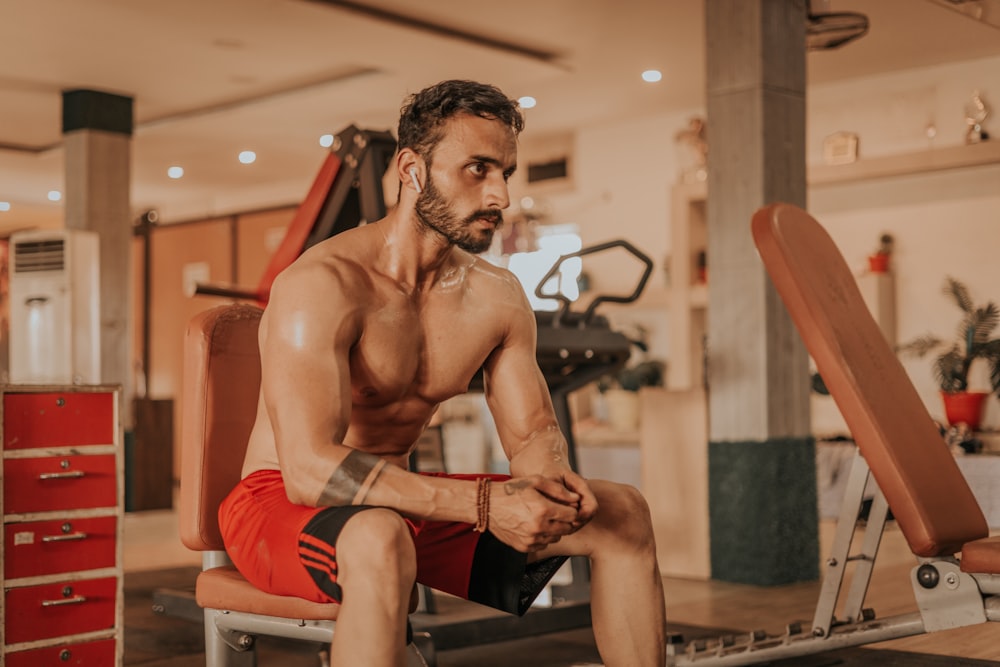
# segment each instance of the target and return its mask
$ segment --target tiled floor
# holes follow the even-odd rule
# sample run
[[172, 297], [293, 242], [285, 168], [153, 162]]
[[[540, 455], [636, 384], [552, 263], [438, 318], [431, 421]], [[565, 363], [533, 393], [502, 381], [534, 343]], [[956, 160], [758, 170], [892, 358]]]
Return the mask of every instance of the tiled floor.
[[[674, 622], [698, 626], [745, 630], [762, 629], [777, 633], [791, 620], [811, 619], [819, 590], [817, 581], [767, 588], [713, 581], [701, 581], [664, 578], [668, 619]], [[200, 564], [200, 555], [186, 549], [179, 540], [175, 513], [170, 510], [128, 514], [125, 523], [124, 568], [129, 572]], [[909, 581], [909, 572], [916, 563], [897, 529], [890, 524], [883, 539], [866, 605], [874, 608], [880, 617], [916, 610]], [[887, 642], [879, 646], [901, 650], [1000, 661], [1000, 624], [993, 623]], [[825, 521], [821, 525], [822, 554], [826, 552], [832, 538], [833, 524]]]
[[184, 547], [179, 538], [177, 516], [175, 511], [169, 510], [150, 511], [126, 513], [124, 525], [124, 567], [126, 572], [159, 569], [184, 565], [200, 565], [201, 561], [200, 554]]

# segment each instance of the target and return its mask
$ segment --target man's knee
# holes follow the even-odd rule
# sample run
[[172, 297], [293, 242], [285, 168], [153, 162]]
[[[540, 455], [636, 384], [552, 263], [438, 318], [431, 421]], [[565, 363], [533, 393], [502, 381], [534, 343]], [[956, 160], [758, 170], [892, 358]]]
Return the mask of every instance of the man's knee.
[[604, 514], [604, 525], [614, 533], [617, 539], [626, 543], [630, 549], [653, 548], [654, 542], [651, 517], [648, 503], [642, 494], [633, 486], [621, 484], [609, 484], [599, 501], [600, 505], [599, 515]]
[[416, 575], [416, 555], [413, 540], [407, 523], [396, 511], [380, 508], [373, 508], [359, 513], [346, 524], [337, 542], [337, 562], [344, 573], [369, 571], [374, 576], [384, 577], [394, 571], [403, 583], [412, 582]]

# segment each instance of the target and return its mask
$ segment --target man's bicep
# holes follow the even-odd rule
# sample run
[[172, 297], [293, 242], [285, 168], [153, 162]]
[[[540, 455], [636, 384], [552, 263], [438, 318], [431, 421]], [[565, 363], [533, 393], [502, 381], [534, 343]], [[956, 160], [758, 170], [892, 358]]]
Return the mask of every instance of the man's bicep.
[[262, 323], [261, 347], [263, 396], [272, 426], [282, 466], [300, 456], [306, 456], [329, 443], [342, 441], [350, 416], [349, 337], [348, 324], [343, 318], [319, 308], [311, 308], [295, 303], [269, 308]]

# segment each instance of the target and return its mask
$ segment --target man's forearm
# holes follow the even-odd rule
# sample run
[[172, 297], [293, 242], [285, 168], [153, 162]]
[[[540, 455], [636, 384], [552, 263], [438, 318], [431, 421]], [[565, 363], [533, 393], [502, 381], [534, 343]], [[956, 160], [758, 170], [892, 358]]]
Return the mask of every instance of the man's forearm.
[[539, 474], [547, 468], [558, 467], [569, 469], [569, 464], [566, 441], [558, 425], [550, 425], [530, 434], [512, 453], [510, 459], [510, 467], [512, 476], [517, 477], [534, 474]]
[[352, 449], [339, 463], [327, 480], [316, 502], [316, 506], [329, 506], [370, 505], [390, 508], [413, 518], [450, 521], [476, 522], [476, 483], [468, 481], [426, 476], [409, 472], [373, 454]]

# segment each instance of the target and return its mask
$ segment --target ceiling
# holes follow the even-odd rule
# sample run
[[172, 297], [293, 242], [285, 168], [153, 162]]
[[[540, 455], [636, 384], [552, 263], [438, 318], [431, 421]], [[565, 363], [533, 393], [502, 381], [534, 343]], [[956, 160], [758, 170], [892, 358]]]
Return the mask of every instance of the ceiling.
[[[704, 106], [703, 0], [423, 0], [41, 0], [0, 0], [0, 202], [10, 202], [9, 211], [0, 211], [0, 234], [32, 226], [62, 224], [62, 203], [47, 200], [49, 190], [62, 190], [61, 92], [84, 87], [133, 97], [135, 129], [132, 145], [132, 205], [136, 213], [156, 208], [163, 223], [295, 203], [303, 196], [325, 154], [318, 137], [349, 126], [393, 130], [403, 96], [444, 78], [472, 78], [497, 84], [513, 97], [533, 95], [539, 106], [527, 111], [525, 139], [645, 114]], [[974, 3], [985, 18], [1000, 17], [1000, 0], [977, 0], [960, 7], [951, 0], [813, 0], [814, 9], [859, 11], [870, 17], [870, 34], [839, 49], [808, 54], [809, 83], [818, 83], [908, 68], [1000, 55], [1000, 29], [963, 14]], [[665, 73], [659, 84], [645, 84], [638, 74], [649, 67]], [[242, 150], [255, 150], [258, 160], [243, 166], [235, 157]], [[166, 174], [172, 164], [184, 167], [185, 177], [173, 181]]]

